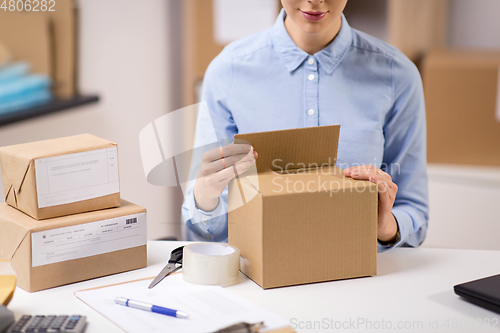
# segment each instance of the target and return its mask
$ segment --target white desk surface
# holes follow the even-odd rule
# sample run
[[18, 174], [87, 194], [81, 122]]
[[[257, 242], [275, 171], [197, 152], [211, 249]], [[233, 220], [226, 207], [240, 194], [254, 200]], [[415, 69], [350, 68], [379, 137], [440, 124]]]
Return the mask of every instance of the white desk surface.
[[[468, 303], [454, 294], [453, 285], [500, 273], [500, 251], [468, 250], [417, 248], [418, 249], [402, 248], [378, 255], [378, 276], [264, 290], [240, 273], [239, 283], [227, 289], [286, 319], [297, 332], [368, 331], [384, 332], [390, 330], [397, 332], [500, 332], [500, 315]], [[87, 333], [102, 332], [122, 332], [119, 328], [74, 296], [75, 291], [152, 276], [156, 275], [166, 264], [171, 250], [187, 242], [149, 241], [148, 246], [148, 268], [141, 269], [33, 293], [17, 288], [8, 309], [14, 311], [17, 320], [22, 314], [85, 314], [88, 320]]]

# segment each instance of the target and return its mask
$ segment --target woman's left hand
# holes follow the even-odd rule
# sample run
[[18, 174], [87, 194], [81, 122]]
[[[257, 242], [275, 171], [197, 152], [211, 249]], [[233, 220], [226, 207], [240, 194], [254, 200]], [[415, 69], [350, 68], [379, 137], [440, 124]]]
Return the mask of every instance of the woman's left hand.
[[382, 170], [371, 165], [362, 165], [364, 166], [351, 167], [344, 170], [344, 176], [359, 180], [367, 180], [376, 184], [377, 184], [379, 197], [378, 210], [378, 227], [377, 232], [378, 240], [384, 242], [393, 242], [396, 238], [398, 228], [396, 220], [392, 213], [392, 210], [398, 189], [398, 186], [392, 181], [392, 177]]

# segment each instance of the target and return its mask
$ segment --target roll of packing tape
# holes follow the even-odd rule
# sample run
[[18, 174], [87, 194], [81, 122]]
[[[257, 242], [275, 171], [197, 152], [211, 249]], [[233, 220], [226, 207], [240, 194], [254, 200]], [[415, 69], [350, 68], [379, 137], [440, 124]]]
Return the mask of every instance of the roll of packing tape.
[[184, 280], [191, 283], [207, 285], [214, 285], [225, 286], [235, 284], [238, 280], [240, 256], [240, 250], [227, 244], [213, 243], [197, 243], [184, 246], [183, 253], [182, 272]]

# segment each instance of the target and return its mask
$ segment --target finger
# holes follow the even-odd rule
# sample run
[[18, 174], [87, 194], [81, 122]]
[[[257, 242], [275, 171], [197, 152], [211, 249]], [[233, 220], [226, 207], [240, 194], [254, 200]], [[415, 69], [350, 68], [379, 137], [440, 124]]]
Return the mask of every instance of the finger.
[[386, 211], [390, 212], [391, 211], [394, 204], [395, 195], [395, 191], [389, 188], [386, 182], [384, 181], [380, 181], [377, 183], [378, 193], [379, 207], [379, 211]]
[[354, 178], [355, 179], [365, 180], [369, 180], [369, 177], [373, 175], [373, 176], [382, 177], [388, 182], [392, 182], [392, 177], [388, 174], [380, 169], [370, 165], [366, 165], [366, 166], [355, 167], [351, 170], [350, 171], [350, 177]]
[[349, 177], [350, 177], [352, 170], [351, 172], [351, 168], [347, 168], [343, 170], [343, 172], [344, 176]]
[[251, 160], [253, 161], [240, 162], [230, 168], [227, 168], [218, 172], [219, 173], [221, 177], [219, 182], [221, 183], [225, 183], [227, 185], [230, 181], [232, 179], [239, 175], [240, 175], [247, 171], [250, 167], [252, 165], [255, 163], [255, 160]]
[[246, 172], [255, 162], [255, 160], [250, 160], [252, 161], [247, 161], [238, 163], [232, 167], [233, 172], [230, 174], [228, 178], [223, 180], [229, 183], [230, 180]]
[[213, 173], [217, 172], [225, 168], [229, 168], [240, 162], [248, 162], [254, 159], [253, 149], [247, 154], [243, 154], [233, 155], [226, 158], [217, 160], [209, 163], [205, 166], [205, 170], [206, 174]]
[[382, 204], [390, 206], [389, 208], [392, 208], [398, 189], [397, 185], [395, 183], [391, 182], [387, 182], [386, 180], [379, 177], [378, 179], [372, 175], [371, 179], [377, 186], [379, 194], [379, 199], [382, 203]]
[[384, 173], [379, 174], [375, 175], [370, 175], [368, 179], [371, 182], [377, 184], [381, 181], [385, 182], [385, 183], [389, 189], [391, 189], [396, 188], [397, 191], [397, 186], [392, 180], [392, 177], [388, 174], [384, 172]]
[[251, 145], [245, 144], [238, 144], [232, 143], [228, 145], [223, 147], [222, 148], [224, 159], [233, 155], [244, 154], [248, 153], [251, 151], [253, 151], [253, 147]]
[[248, 170], [249, 170], [251, 166], [255, 164], [255, 159], [251, 159], [253, 160], [237, 163], [233, 168], [233, 169], [235, 168], [237, 172], [237, 175], [240, 175], [244, 173]]
[[[226, 159], [218, 159], [220, 160], [210, 163], [206, 163], [200, 167], [199, 174], [198, 173], [199, 178], [205, 178], [210, 184], [218, 183], [222, 180], [232, 175], [234, 165], [227, 166], [226, 164], [224, 168], [222, 161], [226, 162]], [[253, 152], [249, 156], [245, 155], [245, 157], [238, 162], [236, 162], [236, 165], [241, 164], [248, 165], [247, 169], [251, 165], [255, 163], [255, 159], [253, 159]]]
[[[396, 196], [395, 195], [396, 191], [397, 193], [397, 184], [393, 183], [390, 176], [381, 174], [382, 175], [370, 175], [369, 179], [368, 180], [373, 183], [377, 184], [379, 191], [387, 192], [391, 194], [391, 198]], [[380, 188], [379, 184], [382, 184]]]
[[351, 178], [359, 180], [369, 180], [369, 177], [376, 174], [374, 170], [370, 168], [357, 167], [353, 169], [352, 168], [350, 175]]
[[358, 169], [360, 167], [358, 166], [355, 166], [351, 167], [344, 169], [344, 175], [347, 176], [351, 176], [352, 172]]
[[211, 162], [213, 161], [221, 158], [221, 154], [220, 147], [206, 151], [202, 156], [202, 160], [207, 162]]
[[362, 172], [366, 173], [371, 171], [374, 167], [371, 165], [364, 165], [362, 166], [356, 166], [350, 167], [344, 170], [344, 175], [346, 176], [350, 176], [359, 174]]
[[247, 155], [242, 154], [230, 156], [229, 158], [219, 159], [212, 162], [205, 162], [200, 165], [199, 176], [208, 176], [215, 173], [220, 171], [226, 168], [229, 168], [240, 162], [248, 162], [254, 160], [253, 146], [250, 151]]
[[372, 181], [377, 185], [379, 193], [388, 193], [390, 188], [390, 187], [385, 181], [380, 179], [378, 180], [374, 179], [374, 177], [370, 177], [372, 178], [371, 181]]
[[[245, 144], [236, 144], [232, 143], [222, 147], [212, 149], [208, 151], [203, 154], [203, 160], [210, 162], [215, 161], [221, 159], [222, 157], [226, 158], [233, 155], [243, 154], [247, 154], [251, 149], [251, 145]], [[222, 154], [220, 153], [222, 148]]]

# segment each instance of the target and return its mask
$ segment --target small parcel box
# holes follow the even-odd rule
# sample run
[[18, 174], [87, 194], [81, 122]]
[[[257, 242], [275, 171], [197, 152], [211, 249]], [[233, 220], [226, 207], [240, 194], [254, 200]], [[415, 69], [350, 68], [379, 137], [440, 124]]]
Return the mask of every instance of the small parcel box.
[[146, 209], [126, 201], [122, 200], [120, 207], [72, 215], [39, 221], [35, 220], [16, 209], [4, 203], [0, 203], [0, 259], [9, 260], [17, 275], [17, 285], [29, 292], [36, 291], [107, 275], [145, 267], [147, 263], [147, 228]]
[[45, 219], [118, 206], [120, 201], [117, 149], [116, 143], [88, 134], [74, 136], [15, 145], [0, 147], [0, 160], [5, 197], [6, 202], [36, 219]]
[[336, 160], [340, 126], [336, 125], [236, 135], [235, 143], [249, 142], [259, 155], [256, 161], [256, 172], [248, 171], [231, 182], [229, 186], [228, 243], [239, 248], [241, 252], [240, 270], [264, 289], [285, 286], [376, 275], [378, 191], [375, 184], [344, 177], [342, 170], [336, 167]]

